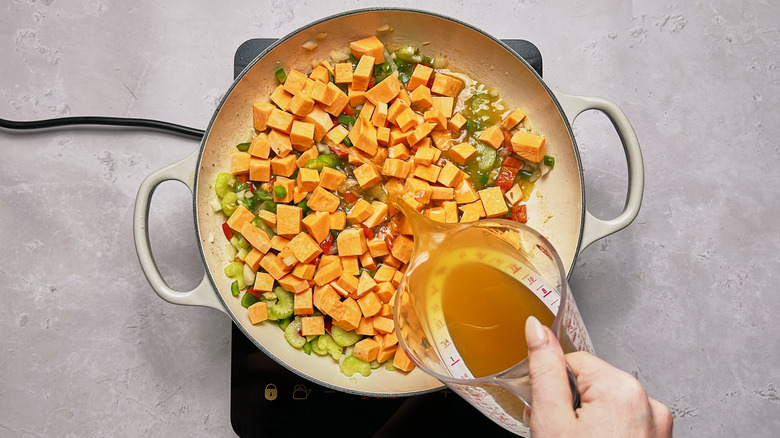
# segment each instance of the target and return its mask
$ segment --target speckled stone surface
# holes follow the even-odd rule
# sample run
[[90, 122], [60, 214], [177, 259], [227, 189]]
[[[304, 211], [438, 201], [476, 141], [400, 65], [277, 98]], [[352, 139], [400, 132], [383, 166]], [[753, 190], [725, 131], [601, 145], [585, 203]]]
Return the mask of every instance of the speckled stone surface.
[[[773, 1], [739, 2], [595, 1], [549, 2], [527, 0], [511, 2], [413, 1], [393, 3], [451, 15], [498, 36], [532, 40], [545, 59], [545, 79], [551, 87], [564, 92], [607, 97], [625, 110], [639, 135], [646, 166], [645, 199], [639, 218], [628, 228], [583, 250], [570, 282], [599, 355], [638, 377], [651, 395], [667, 404], [674, 413], [676, 436], [776, 436], [780, 430], [779, 260], [780, 114], [780, 4]], [[198, 145], [195, 141], [148, 131], [82, 129], [21, 134], [0, 132], [0, 436], [229, 436], [230, 319], [212, 309], [176, 307], [157, 298], [141, 273], [132, 240], [132, 207], [140, 182], [153, 171], [184, 157]], [[7, 0], [0, 5], [0, 118], [33, 119], [78, 115], [105, 115], [153, 118], [203, 128], [232, 78], [233, 51], [248, 38], [281, 36], [311, 21], [354, 7], [354, 2], [210, 2]], [[193, 287], [203, 274], [192, 224], [190, 193], [182, 184], [165, 182], [155, 194], [150, 225], [154, 249], [165, 278], [179, 290]], [[595, 215], [608, 218], [621, 211], [627, 175], [618, 139], [604, 115], [586, 113], [574, 123], [585, 168], [587, 204]]]

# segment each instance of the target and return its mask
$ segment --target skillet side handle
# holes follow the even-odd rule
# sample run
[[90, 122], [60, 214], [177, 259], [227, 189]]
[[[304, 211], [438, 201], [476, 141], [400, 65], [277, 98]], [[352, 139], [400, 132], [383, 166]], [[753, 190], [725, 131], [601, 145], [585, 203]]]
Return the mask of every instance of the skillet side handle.
[[148, 218], [152, 194], [159, 184], [168, 180], [177, 180], [188, 186], [190, 190], [194, 191], [194, 172], [198, 163], [199, 149], [196, 149], [193, 153], [181, 160], [157, 171], [148, 176], [142, 183], [139, 189], [135, 205], [133, 223], [134, 240], [139, 261], [142, 269], [153, 290], [164, 300], [174, 304], [210, 307], [226, 313], [206, 275], [198, 285], [190, 291], [177, 291], [169, 287], [163, 278], [158, 268], [152, 253], [148, 229]]
[[555, 91], [555, 96], [558, 100], [571, 125], [578, 115], [587, 110], [596, 110], [605, 114], [612, 123], [618, 134], [626, 155], [628, 174], [628, 186], [626, 202], [622, 213], [612, 220], [603, 220], [595, 217], [586, 208], [582, 239], [579, 251], [581, 253], [587, 246], [600, 239], [625, 228], [637, 217], [642, 202], [644, 181], [644, 168], [642, 155], [636, 134], [627, 117], [620, 107], [613, 102], [603, 98], [569, 95]]

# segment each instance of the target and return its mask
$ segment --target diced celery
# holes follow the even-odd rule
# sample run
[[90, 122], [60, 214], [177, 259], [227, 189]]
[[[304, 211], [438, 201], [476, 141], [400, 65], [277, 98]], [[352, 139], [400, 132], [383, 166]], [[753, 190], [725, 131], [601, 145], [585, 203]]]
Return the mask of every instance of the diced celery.
[[243, 236], [234, 234], [234, 238], [236, 236], [238, 237], [237, 244], [237, 248], [242, 249], [247, 249], [247, 250], [251, 249], [251, 246], [246, 240]]
[[319, 337], [316, 338], [309, 342], [311, 346], [313, 352], [318, 355], [321, 356], [328, 354], [328, 349], [320, 346]]
[[302, 348], [306, 343], [306, 339], [299, 334], [302, 324], [300, 318], [295, 318], [284, 330], [284, 335], [286, 339], [293, 347], [298, 348]]
[[225, 214], [229, 216], [233, 214], [237, 207], [237, 201], [238, 199], [236, 193], [228, 191], [222, 198], [221, 203], [222, 209]]
[[243, 276], [243, 263], [237, 262], [233, 262], [225, 267], [224, 272], [227, 277], [234, 278], [239, 276]]
[[362, 337], [354, 332], [356, 331], [346, 331], [334, 325], [331, 330], [331, 334], [336, 344], [342, 347], [350, 346], [358, 342]]
[[385, 369], [389, 371], [396, 371], [397, 369], [393, 364], [393, 359], [392, 357], [386, 361]]
[[241, 305], [246, 308], [247, 308], [259, 301], [259, 299], [253, 295], [249, 293], [244, 293], [244, 294], [241, 301]]
[[369, 363], [363, 361], [353, 356], [348, 356], [340, 365], [340, 371], [349, 378], [356, 372], [361, 374], [362, 376], [367, 377], [371, 374], [371, 369]]
[[333, 359], [338, 361], [341, 357], [343, 351], [342, 347], [337, 344], [329, 334], [323, 334], [317, 339], [319, 349], [327, 351]]
[[477, 141], [475, 146], [477, 155], [476, 159], [478, 166], [479, 170], [483, 172], [487, 172], [493, 168], [496, 161], [497, 155], [497, 151], [490, 146], [480, 141]]
[[281, 330], [284, 331], [288, 327], [291, 322], [291, 320], [292, 319], [286, 318], [278, 321], [278, 324]]
[[375, 369], [379, 368], [380, 364], [377, 360], [372, 360], [369, 364], [371, 369]]
[[273, 238], [275, 234], [272, 228], [267, 225], [263, 220], [259, 218], [255, 218], [252, 222], [255, 226], [259, 228], [266, 233], [269, 239]]
[[233, 175], [229, 173], [219, 173], [216, 178], [214, 187], [216, 193], [219, 197], [223, 197], [227, 193], [230, 188], [229, 182], [233, 177]]
[[278, 320], [291, 317], [293, 315], [294, 307], [294, 297], [293, 293], [287, 291], [280, 287], [276, 287], [274, 290], [278, 300], [276, 304], [267, 310], [268, 318], [270, 320]]
[[415, 48], [411, 46], [406, 46], [401, 48], [397, 52], [397, 57], [404, 61], [409, 62], [420, 62], [415, 60]]

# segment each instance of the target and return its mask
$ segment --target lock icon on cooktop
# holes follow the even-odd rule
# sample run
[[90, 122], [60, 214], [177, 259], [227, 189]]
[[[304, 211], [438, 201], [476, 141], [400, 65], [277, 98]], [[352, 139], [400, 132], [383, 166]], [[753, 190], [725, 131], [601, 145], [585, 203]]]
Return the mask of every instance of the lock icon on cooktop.
[[266, 385], [264, 393], [266, 400], [272, 401], [276, 399], [278, 395], [278, 391], [276, 386], [272, 383], [268, 383], [270, 384]]

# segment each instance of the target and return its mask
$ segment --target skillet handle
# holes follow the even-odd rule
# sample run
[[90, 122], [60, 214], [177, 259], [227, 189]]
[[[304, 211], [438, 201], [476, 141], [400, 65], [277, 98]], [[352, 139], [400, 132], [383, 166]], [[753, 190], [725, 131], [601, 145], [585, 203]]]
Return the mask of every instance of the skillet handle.
[[157, 171], [148, 176], [142, 183], [139, 189], [135, 205], [133, 224], [134, 240], [138, 257], [143, 271], [153, 290], [163, 299], [173, 304], [202, 306], [209, 307], [226, 312], [216, 293], [205, 273], [201, 282], [193, 289], [189, 291], [177, 291], [169, 287], [163, 278], [159, 270], [152, 254], [148, 229], [148, 216], [152, 194], [159, 184], [168, 180], [177, 180], [188, 186], [190, 190], [194, 191], [194, 172], [198, 163], [199, 149], [196, 149], [193, 153], [181, 160]]
[[555, 91], [554, 93], [571, 125], [578, 115], [587, 110], [596, 110], [602, 112], [608, 117], [617, 131], [625, 152], [628, 170], [628, 187], [626, 201], [623, 212], [614, 219], [606, 220], [598, 219], [589, 212], [586, 207], [580, 252], [592, 243], [600, 239], [625, 228], [637, 217], [642, 202], [644, 181], [644, 171], [643, 160], [637, 136], [627, 117], [620, 107], [613, 102], [603, 98], [569, 95]]

